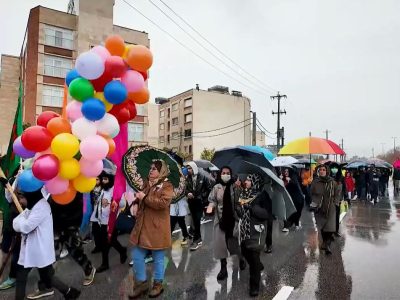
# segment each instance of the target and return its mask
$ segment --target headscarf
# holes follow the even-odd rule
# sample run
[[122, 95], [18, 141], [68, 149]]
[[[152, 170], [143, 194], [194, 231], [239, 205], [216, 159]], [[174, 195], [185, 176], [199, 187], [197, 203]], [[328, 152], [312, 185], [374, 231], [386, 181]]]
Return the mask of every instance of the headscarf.
[[18, 192], [27, 199], [27, 208], [30, 210], [42, 199], [44, 198], [43, 194], [40, 188], [38, 190], [31, 192]]
[[240, 196], [240, 199], [246, 200], [247, 199], [254, 198], [255, 195], [259, 193], [262, 187], [262, 180], [260, 175], [256, 174], [249, 174], [246, 179], [247, 181], [248, 179], [251, 183], [251, 187], [248, 189], [246, 188], [242, 189]]
[[159, 159], [155, 160], [153, 160], [153, 163], [157, 169], [159, 173], [159, 174], [158, 178], [151, 180], [149, 177], [149, 183], [150, 187], [151, 187], [160, 183], [163, 181], [170, 175], [170, 171], [168, 165], [163, 160]]
[[198, 167], [195, 162], [191, 161], [186, 163], [185, 162], [185, 166], [189, 166], [191, 169], [192, 167], [193, 173], [192, 177], [193, 175], [194, 177], [198, 175], [197, 174], [199, 173], [199, 171]]

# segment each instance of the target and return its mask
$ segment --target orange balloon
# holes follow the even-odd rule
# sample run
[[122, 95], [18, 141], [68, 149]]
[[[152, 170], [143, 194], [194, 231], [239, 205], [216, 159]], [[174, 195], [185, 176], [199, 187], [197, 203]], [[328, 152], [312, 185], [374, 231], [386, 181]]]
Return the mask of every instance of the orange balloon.
[[107, 157], [109, 157], [115, 152], [116, 146], [114, 140], [111, 138], [106, 138], [106, 140], [109, 146], [109, 151], [107, 155]]
[[133, 69], [137, 71], [145, 72], [146, 71], [152, 66], [153, 60], [153, 56], [150, 50], [146, 47], [142, 45], [134, 45], [129, 49], [126, 60], [127, 64]]
[[149, 88], [145, 87], [139, 91], [135, 92], [128, 93], [128, 99], [132, 101], [137, 104], [144, 104], [148, 102], [150, 98], [150, 94], [148, 89]]
[[68, 188], [64, 193], [56, 195], [53, 195], [51, 196], [54, 201], [58, 204], [62, 205], [66, 205], [72, 202], [75, 197], [77, 192], [71, 183], [70, 184]]
[[71, 126], [69, 121], [61, 117], [57, 117], [50, 120], [47, 125], [47, 129], [55, 136], [61, 133], [71, 133]]
[[112, 35], [108, 37], [105, 42], [105, 46], [110, 53], [111, 55], [122, 56], [124, 53], [125, 49], [125, 45], [124, 40], [121, 36], [117, 35]]

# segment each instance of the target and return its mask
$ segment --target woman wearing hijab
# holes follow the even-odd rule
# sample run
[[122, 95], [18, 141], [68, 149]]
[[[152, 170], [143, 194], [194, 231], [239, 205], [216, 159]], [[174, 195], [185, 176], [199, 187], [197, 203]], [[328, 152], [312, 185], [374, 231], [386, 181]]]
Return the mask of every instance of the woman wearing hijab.
[[317, 169], [318, 177], [314, 178], [311, 187], [311, 192], [312, 202], [310, 206], [311, 210], [315, 211], [315, 217], [317, 225], [321, 231], [322, 239], [321, 250], [325, 250], [327, 255], [332, 254], [330, 247], [333, 238], [333, 234], [336, 230], [336, 213], [337, 191], [337, 186], [333, 178], [329, 176], [329, 167], [321, 164]]
[[138, 206], [136, 217], [136, 224], [131, 234], [130, 241], [134, 246], [132, 253], [134, 263], [133, 268], [135, 275], [135, 282], [132, 295], [128, 298], [135, 299], [148, 292], [149, 286], [147, 280], [145, 260], [146, 254], [151, 250], [154, 261], [154, 281], [153, 286], [149, 294], [149, 298], [156, 298], [164, 291], [163, 287], [164, 273], [165, 272], [164, 265], [165, 250], [171, 247], [170, 219], [169, 210], [170, 203], [174, 196], [174, 189], [172, 184], [167, 180], [170, 173], [168, 166], [163, 160], [155, 160], [150, 168], [148, 179], [144, 184], [143, 190], [137, 193], [135, 202]]
[[250, 281], [249, 287], [250, 285], [249, 293], [251, 297], [256, 297], [259, 293], [259, 289], [261, 274], [261, 272], [264, 268], [260, 260], [260, 253], [263, 249], [266, 232], [265, 221], [273, 219], [268, 209], [271, 203], [271, 200], [268, 194], [263, 188], [263, 184], [258, 175], [253, 174], [248, 176], [245, 182], [245, 187], [240, 194], [239, 201], [236, 205], [236, 210], [240, 218], [239, 225], [239, 240], [241, 247], [242, 254], [246, 259], [249, 265]]
[[240, 249], [237, 240], [234, 236], [236, 232], [234, 234], [235, 224], [237, 229], [238, 218], [235, 211], [235, 204], [238, 199], [238, 191], [234, 185], [234, 181], [232, 178], [232, 170], [228, 167], [222, 167], [217, 177], [217, 182], [211, 191], [208, 198], [209, 202], [207, 213], [211, 213], [215, 209], [213, 242], [215, 259], [219, 259], [221, 264], [221, 269], [217, 276], [217, 280], [224, 280], [228, 277], [227, 266], [227, 256], [236, 254], [239, 258], [239, 265], [241, 270], [245, 269], [246, 264], [240, 253]]

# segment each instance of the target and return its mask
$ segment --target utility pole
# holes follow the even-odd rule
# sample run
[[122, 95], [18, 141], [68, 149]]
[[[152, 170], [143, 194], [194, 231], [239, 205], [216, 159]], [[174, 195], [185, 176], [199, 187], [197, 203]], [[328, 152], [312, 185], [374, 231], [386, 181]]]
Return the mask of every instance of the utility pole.
[[252, 120], [253, 124], [252, 122], [252, 145], [255, 146], [256, 146], [256, 129], [257, 131], [256, 127], [257, 123], [256, 122], [257, 118], [256, 117], [256, 112], [252, 112], [252, 118], [253, 116]]
[[[329, 133], [332, 131], [330, 131], [327, 129], [324, 131], [326, 136], [326, 140], [330, 139], [329, 138]], [[326, 157], [326, 159], [329, 159], [329, 154], [327, 154]]]
[[279, 152], [281, 145], [282, 131], [280, 127], [280, 115], [282, 114], [286, 114], [286, 110], [281, 111], [280, 106], [280, 104], [281, 98], [285, 99], [288, 97], [285, 95], [280, 95], [279, 91], [276, 96], [270, 96], [271, 100], [277, 100], [278, 102], [278, 109], [276, 112], [272, 111], [272, 115], [277, 115], [277, 151]]
[[397, 137], [392, 137], [392, 138], [394, 142], [393, 152], [395, 155], [396, 149], [396, 141]]
[[374, 148], [372, 148], [372, 157], [374, 158], [375, 157], [374, 152]]

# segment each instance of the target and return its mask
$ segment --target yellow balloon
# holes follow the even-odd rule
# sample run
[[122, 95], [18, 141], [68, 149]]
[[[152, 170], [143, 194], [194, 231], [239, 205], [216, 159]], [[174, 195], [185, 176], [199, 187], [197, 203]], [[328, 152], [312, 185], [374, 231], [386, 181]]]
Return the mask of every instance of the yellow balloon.
[[110, 103], [105, 99], [104, 94], [103, 92], [96, 92], [94, 96], [96, 98], [103, 102], [105, 106], [106, 112], [108, 112], [113, 108], [113, 104]]
[[126, 59], [129, 51], [131, 47], [135, 46], [133, 45], [125, 45], [125, 49], [123, 54], [122, 57], [124, 60]]
[[54, 137], [51, 144], [51, 149], [54, 154], [61, 160], [71, 159], [73, 157], [78, 153], [79, 149], [79, 140], [73, 135], [69, 133], [61, 133]]
[[76, 178], [80, 173], [80, 165], [77, 159], [71, 158], [73, 159], [68, 159], [60, 161], [60, 167], [59, 176], [62, 178], [70, 180]]
[[81, 174], [73, 180], [73, 185], [76, 190], [81, 193], [88, 193], [93, 190], [96, 184], [96, 178], [92, 177], [89, 178], [84, 176], [84, 175]]

